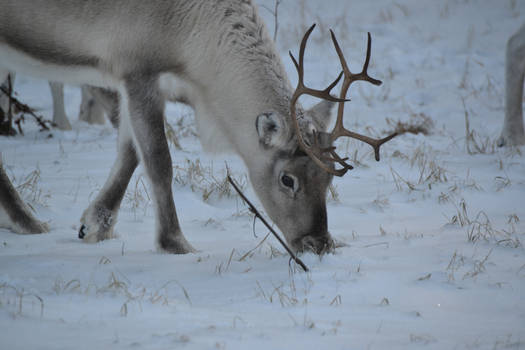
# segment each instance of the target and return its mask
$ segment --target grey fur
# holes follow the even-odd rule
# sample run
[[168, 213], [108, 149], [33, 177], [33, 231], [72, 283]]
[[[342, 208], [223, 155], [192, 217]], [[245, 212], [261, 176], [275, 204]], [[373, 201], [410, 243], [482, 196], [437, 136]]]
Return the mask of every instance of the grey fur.
[[[38, 60], [53, 63], [58, 65], [73, 66], [86, 66], [97, 67], [99, 63], [98, 59], [94, 57], [80, 56], [75, 56], [70, 53], [63, 47], [58, 46], [50, 39], [43, 37], [39, 40], [37, 45], [24, 33], [19, 33], [10, 31], [8, 35], [0, 36], [0, 43], [4, 43], [25, 53]], [[69, 54], [63, 54], [64, 52]]]

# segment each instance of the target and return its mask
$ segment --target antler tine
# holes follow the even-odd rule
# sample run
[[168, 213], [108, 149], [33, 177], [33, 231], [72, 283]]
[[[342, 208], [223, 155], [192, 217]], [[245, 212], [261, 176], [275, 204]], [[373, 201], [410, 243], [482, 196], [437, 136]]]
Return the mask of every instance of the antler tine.
[[293, 55], [290, 50], [289, 54], [297, 70], [298, 74], [298, 81], [297, 88], [294, 95], [296, 101], [301, 95], [305, 94], [313, 96], [319, 98], [328, 100], [332, 102], [344, 102], [348, 100], [338, 98], [330, 94], [331, 90], [336, 86], [342, 77], [344, 72], [341, 72], [338, 76], [326, 89], [322, 90], [318, 90], [309, 88], [305, 86], [304, 81], [304, 55], [308, 39], [317, 24], [313, 24], [306, 32], [302, 40], [300, 45], [299, 56], [299, 61], [297, 61]]
[[304, 53], [306, 46], [307, 41], [310, 35], [314, 29], [316, 25], [315, 22], [306, 32], [304, 35], [300, 45], [299, 58], [299, 64], [291, 52], [289, 50], [289, 54], [297, 70], [298, 74], [298, 86], [299, 86], [303, 87], [304, 85], [303, 81], [304, 73]]
[[359, 80], [364, 80], [378, 86], [382, 84], [382, 81], [371, 77], [368, 75], [367, 70], [369, 65], [371, 54], [371, 35], [368, 31], [367, 36], [367, 49], [365, 61], [361, 72], [357, 74], [352, 74], [347, 65], [346, 60], [339, 45], [334, 32], [330, 30], [332, 40], [339, 58], [340, 58], [341, 64], [345, 73], [345, 78], [349, 79], [349, 85], [353, 82]]
[[[379, 160], [379, 152], [380, 146], [397, 135], [397, 132], [382, 139], [375, 139], [349, 131], [343, 125], [344, 102], [349, 101], [346, 96], [349, 87], [355, 81], [362, 80], [367, 81], [375, 85], [382, 85], [381, 81], [373, 78], [368, 75], [367, 70], [369, 65], [371, 53], [371, 36], [368, 32], [368, 39], [366, 57], [361, 73], [353, 74], [349, 69], [341, 49], [335, 36], [334, 32], [330, 30], [331, 36], [343, 70], [335, 80], [325, 90], [317, 90], [309, 88], [304, 85], [304, 55], [307, 41], [316, 25], [314, 23], [306, 32], [300, 44], [299, 56], [299, 60], [296, 60], [292, 53], [289, 53], [298, 73], [298, 83], [290, 101], [290, 116], [292, 120], [293, 129], [296, 131], [298, 144], [309, 157], [319, 166], [326, 171], [336, 176], [342, 176], [349, 170], [354, 168], [346, 162], [348, 158], [342, 158], [335, 151], [335, 147], [330, 147], [326, 149], [321, 148], [317, 139], [317, 135], [314, 131], [314, 141], [312, 145], [307, 145], [302, 134], [296, 114], [296, 104], [299, 97], [304, 94], [339, 103], [336, 123], [334, 128], [330, 134], [330, 139], [332, 143], [338, 138], [342, 136], [354, 138], [369, 144], [374, 148], [375, 156], [376, 160]], [[343, 76], [344, 76], [339, 98], [335, 97], [330, 94], [331, 90], [335, 87]], [[340, 164], [341, 168], [337, 169], [327, 164], [323, 161]]]
[[331, 157], [326, 157], [330, 160], [336, 162], [342, 166], [343, 168], [335, 170], [337, 171], [335, 172], [340, 172], [342, 177], [348, 170], [352, 170], [354, 167], [346, 162], [347, 159], [348, 161], [348, 157], [342, 158], [335, 152], [335, 146], [330, 152]]
[[296, 132], [299, 145], [316, 164], [329, 173], [334, 173], [334, 169], [327, 165], [321, 160], [323, 151], [316, 142], [310, 146], [306, 144], [297, 119], [296, 106], [297, 101], [301, 95], [305, 94], [335, 102], [345, 102], [346, 100], [335, 97], [330, 94], [331, 90], [335, 87], [343, 76], [343, 72], [341, 72], [335, 80], [324, 90], [317, 90], [306, 87], [304, 83], [304, 54], [308, 38], [312, 32], [316, 25], [314, 23], [306, 32], [300, 44], [299, 57], [298, 62], [290, 51], [289, 54], [298, 72], [298, 80], [296, 89], [290, 101], [290, 115], [293, 128]]
[[363, 135], [350, 131], [345, 128], [337, 133], [341, 136], [345, 136], [357, 139], [368, 144], [374, 148], [375, 157], [376, 161], [380, 160], [379, 150], [381, 145], [382, 145], [393, 138], [399, 134], [396, 132], [392, 134], [381, 139], [376, 139]]
[[[343, 69], [344, 77], [343, 84], [341, 88], [340, 99], [346, 99], [347, 92], [350, 86], [354, 81], [363, 80], [367, 81], [375, 85], [381, 85], [382, 81], [370, 77], [367, 72], [371, 54], [371, 36], [368, 31], [368, 37], [366, 58], [361, 73], [353, 74], [348, 67], [346, 60], [333, 31], [330, 30], [331, 37], [342, 67]], [[340, 130], [343, 126], [343, 122], [344, 104], [339, 104], [337, 118], [334, 131]], [[341, 135], [334, 134], [334, 140]]]
[[[344, 74], [344, 79], [341, 89], [340, 98], [345, 100], [348, 89], [352, 83], [359, 80], [363, 80], [371, 83], [375, 85], [381, 85], [382, 82], [369, 76], [367, 70], [369, 65], [371, 53], [371, 36], [369, 32], [368, 34], [367, 49], [365, 61], [361, 72], [357, 74], [353, 74], [349, 69], [346, 60], [333, 31], [330, 30], [332, 40], [340, 61]], [[380, 146], [394, 137], [397, 136], [397, 132], [381, 139], [376, 139], [347, 130], [343, 124], [344, 104], [340, 103], [338, 107], [338, 110], [336, 123], [331, 135], [332, 142], [341, 136], [345, 136], [357, 139], [370, 145], [374, 148], [375, 158], [378, 162], [380, 159], [380, 153], [379, 155]]]

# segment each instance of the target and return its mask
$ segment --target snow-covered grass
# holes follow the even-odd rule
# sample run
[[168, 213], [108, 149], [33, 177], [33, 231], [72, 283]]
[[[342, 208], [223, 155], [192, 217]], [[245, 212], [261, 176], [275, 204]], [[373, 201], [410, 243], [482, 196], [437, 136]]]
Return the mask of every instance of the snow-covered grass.
[[[429, 135], [404, 135], [383, 146], [381, 163], [375, 162], [368, 146], [350, 140], [339, 143], [358, 166], [343, 179], [335, 179], [328, 206], [330, 232], [347, 246], [321, 258], [307, 253], [301, 258], [312, 269], [308, 275], [289, 265], [289, 258], [260, 223], [256, 223], [241, 201], [222, 187], [226, 162], [238, 180], [246, 183], [244, 165], [234, 156], [213, 158], [203, 153], [194, 133], [191, 109], [169, 104], [166, 113], [183, 150], [172, 149], [175, 199], [184, 234], [200, 252], [181, 256], [161, 254], [154, 249], [154, 212], [142, 168], [138, 169], [125, 196], [116, 229], [117, 239], [86, 245], [76, 238], [80, 214], [104, 183], [116, 154], [116, 132], [109, 126], [88, 126], [76, 120], [81, 93], [74, 87], [66, 87], [66, 110], [73, 122], [73, 132], [39, 132], [27, 120], [24, 137], [0, 138], [0, 146], [7, 172], [39, 217], [50, 223], [51, 233], [31, 236], [0, 230], [0, 349], [113, 349], [128, 348], [161, 349], [408, 349], [520, 349], [525, 347], [525, 148], [499, 149], [494, 146], [502, 126], [504, 93], [504, 51], [507, 38], [525, 21], [524, 1], [445, 0], [351, 1], [283, 0], [279, 8], [280, 23], [277, 44], [293, 83], [297, 78], [286, 51], [296, 52], [303, 31], [313, 22], [319, 24], [306, 51], [306, 78], [309, 85], [323, 87], [340, 72], [327, 30], [334, 28], [352, 69], [358, 70], [364, 58], [367, 30], [373, 36], [371, 74], [385, 82], [381, 87], [362, 84], [351, 89], [347, 112], [347, 127], [379, 137], [398, 123], [432, 120]], [[21, 98], [47, 116], [52, 114], [47, 83], [18, 74], [16, 88]], [[273, 31], [273, 15], [262, 7], [260, 11]], [[258, 1], [273, 9], [273, 0]], [[312, 105], [315, 100], [304, 98], [303, 105]], [[254, 193], [246, 186], [247, 195], [256, 200]]]

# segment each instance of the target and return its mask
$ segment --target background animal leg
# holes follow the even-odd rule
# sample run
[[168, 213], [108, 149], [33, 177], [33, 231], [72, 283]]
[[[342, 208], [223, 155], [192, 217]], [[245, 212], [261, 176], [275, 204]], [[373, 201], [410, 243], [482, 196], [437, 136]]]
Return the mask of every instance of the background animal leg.
[[50, 81], [49, 84], [51, 92], [53, 104], [53, 122], [58, 129], [65, 130], [72, 130], [71, 125], [65, 113], [64, 100], [63, 83], [53, 82]]
[[505, 77], [506, 82], [505, 91], [505, 117], [503, 129], [500, 137], [498, 140], [498, 146], [503, 146], [520, 145], [525, 144], [525, 135], [523, 121], [523, 88], [525, 72], [525, 24], [508, 40], [506, 50]]
[[106, 113], [107, 117], [113, 126], [113, 127], [118, 128], [119, 122], [119, 97], [118, 92], [107, 89], [89, 86], [85, 86], [88, 90], [91, 95], [95, 100], [95, 103], [100, 105]]
[[96, 100], [91, 93], [90, 87], [84, 85], [81, 88], [81, 94], [82, 98], [81, 103], [79, 115], [79, 120], [84, 121], [90, 124], [105, 124], [104, 111], [102, 107], [98, 104]]

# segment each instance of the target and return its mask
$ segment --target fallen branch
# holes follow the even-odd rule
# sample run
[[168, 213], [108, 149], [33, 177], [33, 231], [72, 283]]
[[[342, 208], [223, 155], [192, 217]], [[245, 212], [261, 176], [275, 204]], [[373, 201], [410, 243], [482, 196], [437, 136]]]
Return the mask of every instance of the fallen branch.
[[239, 188], [234, 182], [228, 172], [227, 178], [229, 182], [237, 192], [240, 196], [247, 204], [250, 208], [250, 210], [256, 217], [260, 219], [286, 250], [294, 261], [299, 265], [300, 265], [305, 272], [309, 271], [308, 267], [298, 258], [282, 239], [268, 223], [255, 207], [246, 197]]
[[[8, 97], [10, 105], [13, 103], [15, 113], [30, 114], [35, 120], [37, 124], [41, 127], [41, 130], [50, 130], [47, 124], [52, 125], [52, 122], [43, 118], [43, 117], [39, 116], [35, 113], [34, 109], [23, 103], [19, 101], [16, 97], [12, 96], [12, 88], [10, 87], [7, 89], [1, 86], [0, 87], [0, 91]], [[21, 131], [20, 120], [24, 120], [23, 116], [19, 120], [15, 122], [17, 124], [19, 131]], [[10, 114], [11, 105], [8, 112]]]

